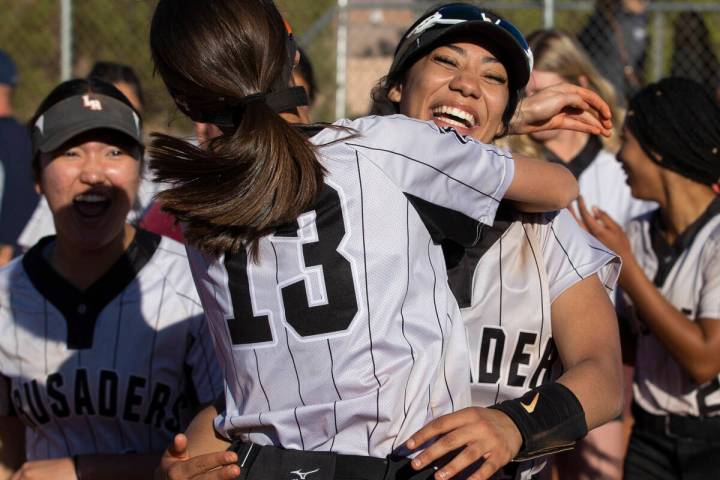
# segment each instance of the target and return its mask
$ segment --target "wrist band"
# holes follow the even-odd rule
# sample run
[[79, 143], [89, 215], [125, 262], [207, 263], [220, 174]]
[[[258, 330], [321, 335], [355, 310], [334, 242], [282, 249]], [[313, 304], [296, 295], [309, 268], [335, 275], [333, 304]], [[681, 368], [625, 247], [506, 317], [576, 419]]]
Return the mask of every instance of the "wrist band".
[[561, 383], [550, 383], [529, 391], [519, 398], [505, 401], [489, 407], [501, 411], [510, 417], [519, 429], [523, 439], [523, 444], [514, 461], [522, 461], [572, 448], [577, 440], [587, 435], [587, 427], [584, 411], [581, 404], [572, 392]]
[[73, 455], [72, 457], [75, 473], [77, 480], [82, 480], [82, 477], [80, 472], [79, 461], [79, 455]]

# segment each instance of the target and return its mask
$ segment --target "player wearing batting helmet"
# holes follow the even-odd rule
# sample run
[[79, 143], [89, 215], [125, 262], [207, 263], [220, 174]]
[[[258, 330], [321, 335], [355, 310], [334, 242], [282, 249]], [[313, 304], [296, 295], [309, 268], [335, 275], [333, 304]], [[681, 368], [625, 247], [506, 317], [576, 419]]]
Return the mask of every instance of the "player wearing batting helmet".
[[137, 193], [142, 163], [141, 119], [125, 97], [112, 85], [94, 79], [66, 81], [54, 89], [42, 103], [31, 122], [35, 179], [52, 211], [57, 234], [42, 239], [26, 253], [0, 270], [0, 456], [5, 467], [15, 471], [14, 479], [52, 478], [59, 479], [149, 478], [158, 463], [160, 454], [176, 432], [183, 431], [196, 410], [222, 394], [222, 378], [183, 247], [178, 243], [130, 226], [125, 220]]
[[[612, 290], [619, 270], [618, 258], [597, 240], [582, 230], [567, 210], [543, 214], [521, 214], [503, 201], [494, 226], [485, 230], [479, 243], [467, 250], [449, 240], [443, 243], [449, 270], [450, 285], [460, 305], [470, 348], [472, 401], [476, 407], [434, 421], [417, 436], [420, 443], [433, 436], [452, 431], [452, 439], [430, 447], [421, 457], [433, 458], [460, 447], [467, 438], [476, 438], [470, 445], [477, 451], [486, 453], [491, 442], [508, 442], [521, 437], [523, 447], [514, 455], [516, 462], [496, 474], [500, 478], [531, 478], [546, 465], [542, 455], [571, 447], [586, 431], [615, 417], [621, 405], [619, 344], [616, 319], [605, 288]], [[541, 103], [555, 104], [555, 109], [596, 94], [567, 83], [543, 90], [518, 102], [531, 71], [533, 56], [521, 33], [512, 24], [492, 13], [467, 4], [453, 3], [430, 9], [409, 28], [397, 48], [391, 69], [374, 93], [377, 100], [390, 102], [398, 112], [428, 121], [488, 143], [501, 135], [522, 133], [529, 128], [517, 119], [529, 119]], [[571, 115], [563, 124], [542, 126], [534, 131], [569, 129], [595, 134], [601, 133]], [[506, 463], [509, 457], [487, 456], [482, 469], [486, 476]], [[443, 468], [451, 476], [464, 466], [458, 460]], [[472, 459], [467, 451], [457, 458]]]

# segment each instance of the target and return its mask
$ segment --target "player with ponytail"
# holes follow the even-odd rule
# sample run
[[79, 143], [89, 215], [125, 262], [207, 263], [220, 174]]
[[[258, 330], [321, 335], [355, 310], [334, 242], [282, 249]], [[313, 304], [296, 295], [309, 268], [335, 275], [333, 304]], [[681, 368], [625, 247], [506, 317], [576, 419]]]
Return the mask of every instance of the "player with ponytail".
[[[483, 225], [492, 224], [500, 198], [507, 197], [538, 210], [564, 207], [577, 195], [577, 185], [564, 167], [515, 156], [431, 123], [399, 116], [341, 120], [330, 126], [308, 126], [300, 108], [307, 100], [290, 77], [297, 58], [295, 45], [273, 3], [259, 0], [160, 0], [152, 22], [150, 45], [157, 69], [179, 109], [195, 121], [216, 124], [223, 133], [201, 149], [169, 136], [157, 136], [151, 148], [151, 167], [168, 188], [158, 197], [164, 208], [184, 222], [191, 267], [216, 344], [216, 352], [226, 376], [225, 406], [213, 421], [219, 440], [203, 415], [191, 428], [187, 440], [178, 438], [166, 457], [163, 475], [182, 479], [217, 465], [241, 461], [212, 472], [213, 478], [231, 478], [241, 471], [250, 478], [301, 478], [312, 473], [314, 480], [341, 478], [401, 478], [419, 447], [410, 452], [402, 444], [428, 421], [470, 405], [467, 349], [457, 303], [449, 289], [441, 244], [446, 238], [466, 247], [479, 242]], [[602, 101], [584, 104], [595, 129], [604, 130], [610, 112]], [[434, 476], [435, 464], [421, 470], [418, 479]], [[235, 453], [201, 455], [230, 447]], [[557, 113], [547, 112], [545, 122]]]

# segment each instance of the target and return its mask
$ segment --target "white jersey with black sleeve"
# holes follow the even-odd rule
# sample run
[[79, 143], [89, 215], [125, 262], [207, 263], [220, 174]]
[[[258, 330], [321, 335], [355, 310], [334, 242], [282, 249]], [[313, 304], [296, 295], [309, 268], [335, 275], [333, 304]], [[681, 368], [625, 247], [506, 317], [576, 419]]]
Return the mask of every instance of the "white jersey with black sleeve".
[[357, 134], [349, 139], [349, 132], [328, 127], [310, 139], [319, 147], [319, 158], [326, 171], [324, 187], [316, 204], [291, 223], [260, 239], [257, 262], [250, 261], [246, 252], [214, 258], [189, 248], [191, 265], [205, 311], [218, 342], [218, 355], [227, 379], [226, 411], [216, 419], [216, 429], [227, 437], [287, 448], [384, 457], [397, 449], [408, 437], [432, 419], [469, 405], [468, 362], [465, 334], [456, 301], [449, 290], [440, 242], [448, 238], [470, 246], [477, 241], [481, 223], [492, 224], [499, 201], [512, 180], [514, 164], [508, 154], [424, 122], [399, 116], [340, 121], [335, 125], [352, 129]]
[[[484, 229], [480, 243], [461, 252], [446, 243], [444, 247], [449, 265], [450, 285], [458, 300], [467, 331], [470, 356], [472, 405], [484, 407], [521, 396], [530, 389], [555, 380], [563, 370], [553, 339], [551, 305], [567, 288], [596, 273], [611, 295], [620, 270], [619, 258], [595, 238], [580, 228], [567, 210], [540, 214], [522, 214], [502, 203], [493, 227]], [[543, 468], [546, 459], [539, 458], [518, 464], [513, 463], [503, 470], [510, 478], [528, 479]], [[504, 478], [501, 473], [494, 478]]]
[[[662, 233], [662, 221], [659, 211], [651, 212], [634, 220], [627, 231], [633, 253], [647, 276], [673, 306], [693, 321], [700, 319], [720, 320], [720, 199], [715, 199], [697, 221], [684, 231], [672, 246], [667, 244]], [[675, 414], [685, 416], [703, 417], [720, 415], [720, 376], [702, 385], [697, 384], [635, 313], [630, 299], [624, 294], [624, 299], [629, 308], [624, 311], [632, 320], [638, 334], [633, 391], [634, 401], [647, 412], [654, 415]]]
[[0, 270], [0, 415], [16, 415], [26, 426], [26, 454], [29, 461], [97, 453], [110, 454], [160, 452], [171, 442], [173, 435], [184, 430], [198, 407], [213, 401], [223, 393], [222, 374], [214, 357], [213, 344], [191, 276], [185, 250], [181, 244], [139, 229], [126, 253], [98, 280], [86, 290], [80, 291], [57, 273], [46, 258], [55, 237], [45, 237], [24, 255]]

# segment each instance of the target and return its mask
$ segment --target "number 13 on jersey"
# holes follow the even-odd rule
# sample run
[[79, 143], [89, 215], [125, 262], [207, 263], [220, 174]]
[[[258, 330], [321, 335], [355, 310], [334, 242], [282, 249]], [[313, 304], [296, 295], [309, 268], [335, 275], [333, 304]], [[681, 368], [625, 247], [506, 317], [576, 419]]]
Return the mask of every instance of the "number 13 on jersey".
[[318, 340], [347, 331], [357, 314], [359, 305], [357, 270], [354, 260], [345, 248], [349, 235], [340, 195], [336, 189], [325, 184], [314, 210], [301, 214], [296, 221], [280, 228], [273, 234], [261, 240], [259, 263], [249, 263], [247, 253], [243, 250], [234, 255], [227, 254], [224, 261], [228, 274], [228, 284], [234, 315], [226, 320], [234, 348], [252, 348], [275, 344], [278, 328], [289, 328], [299, 340]]

